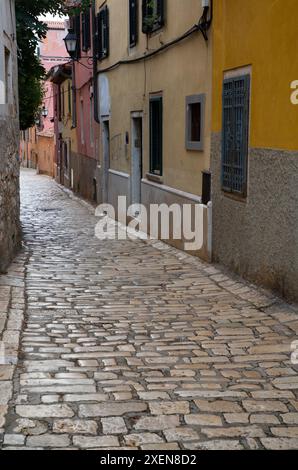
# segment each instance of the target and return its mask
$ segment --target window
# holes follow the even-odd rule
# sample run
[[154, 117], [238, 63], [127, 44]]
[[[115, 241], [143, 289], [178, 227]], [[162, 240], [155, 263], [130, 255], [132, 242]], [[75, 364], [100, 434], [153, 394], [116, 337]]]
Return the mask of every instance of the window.
[[194, 95], [186, 97], [186, 150], [194, 150], [203, 151], [204, 124], [205, 100], [205, 95], [204, 94], [200, 95]]
[[162, 172], [163, 170], [162, 166], [163, 150], [163, 100], [161, 96], [156, 97], [152, 97], [150, 100], [150, 173], [158, 176], [162, 176]]
[[138, 0], [129, 0], [129, 26], [130, 30], [129, 31], [129, 35], [130, 47], [132, 47], [136, 46], [138, 38]]
[[83, 13], [82, 14], [82, 50], [86, 52], [91, 46], [91, 33], [90, 26], [91, 28], [90, 13], [90, 8], [89, 8]]
[[237, 194], [245, 197], [247, 193], [247, 169], [248, 147], [249, 111], [250, 81], [250, 75], [241, 76], [225, 80], [223, 86], [223, 126], [222, 149], [222, 187], [224, 191]]
[[143, 33], [148, 34], [157, 30], [164, 26], [165, 20], [165, 0], [142, 0], [142, 4], [143, 22], [142, 29]]
[[99, 60], [103, 60], [105, 58], [109, 56], [109, 11], [107, 6], [101, 10], [97, 16], [97, 34], [98, 38], [97, 39], [98, 43], [97, 56]]

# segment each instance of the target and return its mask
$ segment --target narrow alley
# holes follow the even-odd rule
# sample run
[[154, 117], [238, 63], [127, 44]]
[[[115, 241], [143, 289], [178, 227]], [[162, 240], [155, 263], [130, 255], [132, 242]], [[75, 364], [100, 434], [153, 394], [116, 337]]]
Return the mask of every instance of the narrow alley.
[[[27, 448], [116, 449], [288, 449], [298, 447], [298, 391], [297, 366], [291, 365], [291, 344], [297, 337], [298, 324], [297, 311], [289, 305], [200, 261], [159, 242], [131, 241], [100, 241], [93, 235], [97, 221], [87, 206], [70, 197], [52, 179], [24, 170], [22, 174], [22, 221], [24, 229], [24, 248], [11, 269], [18, 265], [18, 276], [22, 271], [20, 263], [25, 261], [25, 309], [18, 363], [12, 377], [13, 365], [1, 365], [0, 369], [2, 445], [3, 449]], [[8, 331], [3, 331], [12, 346], [21, 329], [19, 300], [13, 298], [15, 292], [21, 298], [21, 283], [13, 280], [13, 272], [1, 278], [1, 294], [10, 293], [11, 297], [7, 303]], [[3, 400], [10, 399], [5, 423], [6, 405]]]

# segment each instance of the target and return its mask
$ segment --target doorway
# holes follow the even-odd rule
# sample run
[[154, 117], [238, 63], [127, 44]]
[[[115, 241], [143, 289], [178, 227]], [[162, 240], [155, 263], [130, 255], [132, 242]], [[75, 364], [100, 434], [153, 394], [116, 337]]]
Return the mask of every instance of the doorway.
[[143, 118], [141, 113], [132, 113], [132, 133], [131, 156], [131, 204], [135, 206], [135, 215], [136, 217], [140, 214], [141, 194], [141, 183], [143, 174], [143, 167], [142, 163], [143, 155]]

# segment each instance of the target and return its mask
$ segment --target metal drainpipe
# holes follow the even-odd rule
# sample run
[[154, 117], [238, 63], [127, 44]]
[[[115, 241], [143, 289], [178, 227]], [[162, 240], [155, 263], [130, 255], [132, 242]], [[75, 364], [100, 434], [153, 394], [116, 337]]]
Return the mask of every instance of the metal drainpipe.
[[98, 91], [97, 70], [97, 58], [95, 53], [96, 47], [95, 46], [96, 37], [95, 33], [96, 29], [96, 4], [95, 0], [92, 0], [92, 15], [93, 37], [93, 52], [92, 50], [93, 58], [93, 88], [94, 116], [94, 120], [98, 123], [100, 123], [98, 112]]

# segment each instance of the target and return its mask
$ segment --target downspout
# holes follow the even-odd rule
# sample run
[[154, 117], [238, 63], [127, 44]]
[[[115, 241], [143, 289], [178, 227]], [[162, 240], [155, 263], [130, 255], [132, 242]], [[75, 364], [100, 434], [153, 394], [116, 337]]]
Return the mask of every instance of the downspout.
[[96, 51], [96, 33], [95, 35], [96, 27], [96, 4], [95, 0], [92, 0], [92, 12], [93, 42], [93, 48], [92, 52], [93, 58], [93, 86], [94, 94], [93, 92], [94, 114], [94, 120], [98, 123], [100, 123], [98, 109], [98, 89], [97, 68], [97, 59], [95, 51]]
[[73, 104], [72, 117], [73, 115], [72, 122], [72, 127], [75, 128], [77, 127], [77, 99], [76, 80], [76, 69], [75, 65], [76, 63], [77, 62], [73, 61], [72, 66], [72, 90]]

